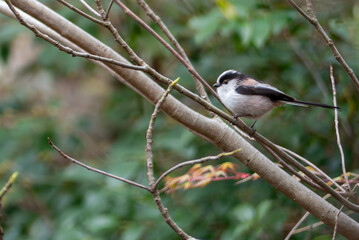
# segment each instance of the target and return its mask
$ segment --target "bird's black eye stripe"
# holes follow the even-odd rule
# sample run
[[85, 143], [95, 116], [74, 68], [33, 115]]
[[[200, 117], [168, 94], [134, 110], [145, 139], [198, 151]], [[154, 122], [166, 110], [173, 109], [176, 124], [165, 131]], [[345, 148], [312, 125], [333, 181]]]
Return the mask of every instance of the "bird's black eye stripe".
[[246, 78], [246, 75], [236, 71], [230, 71], [226, 72], [226, 73], [222, 75], [218, 81], [220, 85], [223, 84], [227, 84], [228, 82], [229, 81], [233, 79], [244, 80], [242, 79]]

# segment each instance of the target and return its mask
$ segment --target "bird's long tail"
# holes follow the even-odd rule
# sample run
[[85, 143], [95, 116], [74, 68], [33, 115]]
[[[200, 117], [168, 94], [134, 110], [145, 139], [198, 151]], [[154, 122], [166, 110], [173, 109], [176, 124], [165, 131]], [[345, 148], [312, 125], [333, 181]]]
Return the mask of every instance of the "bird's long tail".
[[304, 101], [298, 100], [294, 100], [292, 101], [286, 101], [287, 104], [295, 105], [300, 106], [306, 106], [304, 107], [312, 106], [325, 108], [332, 109], [336, 109], [340, 110], [340, 107], [337, 107], [333, 106], [320, 103], [316, 103]]

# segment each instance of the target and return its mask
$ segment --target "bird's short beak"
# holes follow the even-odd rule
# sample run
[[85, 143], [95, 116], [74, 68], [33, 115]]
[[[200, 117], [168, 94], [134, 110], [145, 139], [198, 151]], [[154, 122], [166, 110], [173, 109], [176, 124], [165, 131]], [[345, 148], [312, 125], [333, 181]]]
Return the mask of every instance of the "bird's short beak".
[[220, 84], [216, 83], [212, 86], [216, 88], [220, 86], [218, 85]]

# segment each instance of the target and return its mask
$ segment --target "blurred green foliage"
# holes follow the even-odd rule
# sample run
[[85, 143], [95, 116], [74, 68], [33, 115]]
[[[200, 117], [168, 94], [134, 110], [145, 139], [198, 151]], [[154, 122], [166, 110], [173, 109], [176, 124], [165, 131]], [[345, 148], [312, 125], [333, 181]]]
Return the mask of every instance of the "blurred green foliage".
[[[74, 240], [117, 239], [129, 240], [144, 239], [178, 239], [162, 219], [149, 193], [94, 173], [64, 161], [48, 144], [46, 138], [50, 137], [67, 154], [90, 165], [147, 185], [145, 166], [145, 133], [153, 107], [129, 89], [114, 81], [109, 74], [83, 59], [73, 58], [34, 37], [15, 21], [0, 15], [0, 178], [4, 184], [13, 171], [19, 171], [18, 180], [4, 199], [2, 224], [6, 240], [25, 239], [70, 239]], [[197, 69], [208, 82], [213, 83], [222, 71], [233, 68], [275, 85], [280, 89], [299, 99], [331, 104], [331, 89], [329, 77], [329, 64], [333, 63], [337, 85], [338, 101], [341, 108], [340, 117], [342, 140], [349, 172], [358, 170], [359, 146], [357, 125], [359, 121], [357, 93], [347, 75], [335, 61], [329, 49], [310, 25], [284, 1], [245, 0], [191, 1], [171, 1], [157, 0], [150, 3], [182, 44]], [[163, 200], [174, 220], [189, 234], [202, 239], [281, 239], [305, 212], [262, 180], [239, 185], [229, 182], [214, 182], [203, 188], [177, 192], [172, 196], [162, 194]], [[340, 162], [334, 134], [333, 113], [324, 109], [310, 109], [287, 106], [278, 109], [257, 123], [257, 130], [270, 139], [306, 157], [334, 177], [340, 175]], [[178, 162], [218, 153], [218, 149], [195, 136], [166, 116], [160, 115], [154, 133], [154, 158], [157, 176]], [[132, 48], [152, 66], [173, 79], [181, 75], [181, 84], [195, 91], [190, 75], [163, 47], [115, 6], [110, 16]], [[351, 2], [335, 7], [328, 3], [324, 8], [319, 0], [315, 8], [321, 21], [353, 69], [358, 70], [358, 36], [359, 4]], [[45, 1], [58, 12], [122, 53], [109, 33], [54, 2]], [[331, 239], [331, 229], [322, 226], [297, 235], [291, 239]], [[134, 2], [126, 1], [139, 16], [146, 18], [144, 13]], [[182, 100], [193, 107], [197, 106], [175, 93]], [[317, 219], [309, 218], [304, 224], [313, 224]], [[303, 61], [303, 56], [312, 68], [308, 69]], [[229, 157], [220, 161], [236, 161]], [[155, 24], [150, 24], [159, 32]]]

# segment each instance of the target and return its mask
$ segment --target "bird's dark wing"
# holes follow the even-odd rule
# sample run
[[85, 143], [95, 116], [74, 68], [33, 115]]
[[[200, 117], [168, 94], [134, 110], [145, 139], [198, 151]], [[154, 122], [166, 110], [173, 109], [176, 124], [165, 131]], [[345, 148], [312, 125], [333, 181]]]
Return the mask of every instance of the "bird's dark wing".
[[298, 100], [294, 98], [267, 84], [265, 84], [259, 83], [261, 84], [249, 85], [240, 85], [236, 88], [236, 92], [240, 94], [247, 95], [254, 95], [265, 96], [269, 98], [273, 101], [281, 101], [285, 102], [289, 104], [301, 106], [313, 106], [332, 109], [336, 109], [340, 110], [340, 108], [338, 107], [333, 106], [320, 103], [316, 103]]
[[292, 102], [296, 99], [292, 97], [269, 85], [265, 84], [257, 84], [255, 85], [240, 85], [236, 88], [236, 92], [240, 94], [247, 95], [258, 95], [265, 96], [269, 98], [273, 101], [285, 101]]

